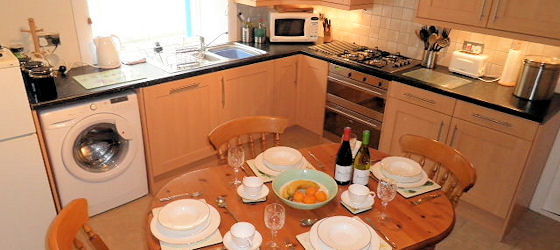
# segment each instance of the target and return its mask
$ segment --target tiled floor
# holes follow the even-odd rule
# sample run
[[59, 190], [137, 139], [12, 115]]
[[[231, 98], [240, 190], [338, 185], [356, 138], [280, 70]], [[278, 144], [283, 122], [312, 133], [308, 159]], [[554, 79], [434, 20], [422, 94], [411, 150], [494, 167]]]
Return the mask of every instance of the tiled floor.
[[[533, 212], [529, 210], [520, 220], [502, 242], [498, 242], [496, 234], [458, 215], [453, 231], [444, 241], [437, 245], [437, 249], [544, 249], [560, 249], [560, 223]], [[145, 238], [145, 223], [145, 217], [152, 200], [152, 196], [148, 195], [141, 198], [92, 218], [90, 224], [101, 236], [111, 249], [120, 250], [139, 250], [146, 249]], [[325, 140], [299, 127], [293, 127], [288, 129], [282, 137], [282, 144], [298, 148], [321, 144]], [[202, 163], [207, 164], [207, 160]]]

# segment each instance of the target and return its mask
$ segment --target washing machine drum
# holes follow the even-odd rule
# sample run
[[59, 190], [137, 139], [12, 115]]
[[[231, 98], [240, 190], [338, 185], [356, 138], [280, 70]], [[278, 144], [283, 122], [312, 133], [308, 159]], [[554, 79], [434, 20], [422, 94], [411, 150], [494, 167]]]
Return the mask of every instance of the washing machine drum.
[[72, 127], [67, 134], [63, 144], [62, 153], [63, 162], [67, 170], [75, 176], [83, 180], [96, 182], [103, 181], [116, 177], [125, 171], [134, 157], [136, 152], [136, 141], [127, 121], [118, 115], [110, 114], [96, 114], [81, 120]]

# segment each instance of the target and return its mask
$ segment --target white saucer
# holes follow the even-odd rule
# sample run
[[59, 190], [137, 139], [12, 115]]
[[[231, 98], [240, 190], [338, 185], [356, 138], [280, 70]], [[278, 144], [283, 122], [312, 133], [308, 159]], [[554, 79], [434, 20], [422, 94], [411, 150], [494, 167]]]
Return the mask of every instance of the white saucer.
[[[325, 219], [322, 219], [314, 224], [311, 228], [309, 232], [310, 241], [313, 248], [317, 250], [334, 250], [334, 249], [328, 246], [320, 240], [318, 234], [318, 229], [317, 231], [319, 224]], [[368, 248], [365, 249], [369, 250], [379, 250], [381, 241], [380, 237], [377, 234], [370, 226], [366, 224], [367, 227], [370, 232], [371, 238], [371, 240]]]
[[[415, 182], [408, 182], [404, 183], [402, 182], [398, 182], [396, 183], [399, 188], [409, 188], [418, 187], [423, 185], [428, 181], [428, 177], [424, 170], [423, 172], [422, 170], [422, 177], [419, 181]], [[382, 173], [381, 168], [381, 163], [377, 161], [370, 169], [370, 170], [377, 179], [383, 179], [387, 177]]]
[[341, 195], [341, 200], [346, 204], [357, 210], [368, 208], [373, 206], [374, 202], [374, 198], [371, 194], [360, 204], [355, 205], [357, 204], [351, 202], [349, 197], [349, 193], [346, 189]]
[[245, 194], [243, 185], [239, 185], [239, 186], [237, 189], [237, 194], [244, 199], [249, 200], [259, 200], [265, 197], [269, 194], [269, 188], [265, 185], [264, 184], [259, 195], [255, 196], [250, 196]]
[[[236, 249], [243, 250], [247, 250], [250, 248], [243, 248], [236, 246], [232, 239], [231, 233], [229, 231], [224, 235], [223, 239], [223, 243], [226, 248], [232, 250], [238, 250]], [[252, 247], [249, 249], [258, 249], [262, 243], [263, 241], [262, 235], [257, 231], [255, 231], [255, 233], [254, 237], [252, 241]]]
[[159, 212], [154, 214], [150, 224], [150, 229], [153, 235], [158, 239], [164, 242], [172, 244], [192, 244], [198, 242], [207, 238], [213, 234], [216, 230], [220, 224], [221, 219], [218, 211], [212, 206], [208, 205], [210, 209], [209, 221], [209, 225], [198, 233], [194, 235], [191, 235], [187, 232], [176, 230], [171, 230], [166, 228], [159, 223], [158, 216]]
[[[262, 153], [258, 155], [257, 156], [254, 160], [255, 165], [257, 169], [261, 172], [265, 174], [273, 177], [277, 176], [283, 172], [273, 170], [267, 167], [263, 162], [263, 153]], [[307, 163], [306, 159], [304, 158], [303, 158], [299, 166], [298, 166], [294, 169], [303, 169]]]

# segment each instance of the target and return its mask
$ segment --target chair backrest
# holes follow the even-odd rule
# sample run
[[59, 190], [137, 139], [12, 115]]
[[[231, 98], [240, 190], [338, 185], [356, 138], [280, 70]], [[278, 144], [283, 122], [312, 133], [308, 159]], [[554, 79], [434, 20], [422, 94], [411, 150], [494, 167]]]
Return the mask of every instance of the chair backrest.
[[474, 186], [476, 179], [476, 171], [471, 162], [464, 157], [461, 153], [447, 145], [434, 140], [419, 136], [407, 134], [402, 136], [399, 140], [401, 148], [406, 157], [413, 159], [419, 162], [431, 179], [442, 186], [442, 190], [455, 206], [462, 194]]
[[72, 201], [65, 207], [59, 213], [51, 224], [49, 229], [47, 238], [49, 247], [52, 250], [68, 250], [73, 249], [73, 246], [79, 249], [84, 249], [84, 245], [80, 241], [76, 239], [81, 228], [83, 228], [93, 247], [98, 250], [104, 250], [109, 249], [97, 234], [95, 234], [87, 224], [89, 219], [88, 212], [88, 204], [86, 199], [81, 198]]
[[[221, 161], [227, 158], [227, 151], [231, 143], [237, 146], [248, 146], [249, 152], [246, 151], [246, 159], [254, 158], [259, 153], [270, 147], [279, 145], [280, 137], [288, 125], [288, 121], [287, 118], [267, 116], [252, 116], [250, 117], [244, 117], [231, 120], [219, 125], [211, 131], [208, 137], [210, 142], [218, 152], [218, 156]], [[268, 143], [268, 139], [272, 133], [272, 140]], [[255, 137], [257, 137], [258, 145], [255, 142]]]

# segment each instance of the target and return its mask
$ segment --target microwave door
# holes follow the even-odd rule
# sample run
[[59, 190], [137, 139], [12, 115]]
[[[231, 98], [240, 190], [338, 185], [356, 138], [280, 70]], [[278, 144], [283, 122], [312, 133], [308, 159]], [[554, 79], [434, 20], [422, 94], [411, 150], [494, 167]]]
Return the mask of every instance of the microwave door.
[[305, 19], [286, 18], [288, 19], [279, 19], [275, 20], [275, 31], [274, 35], [276, 36], [289, 37], [302, 37], [306, 34], [304, 34], [305, 24]]

